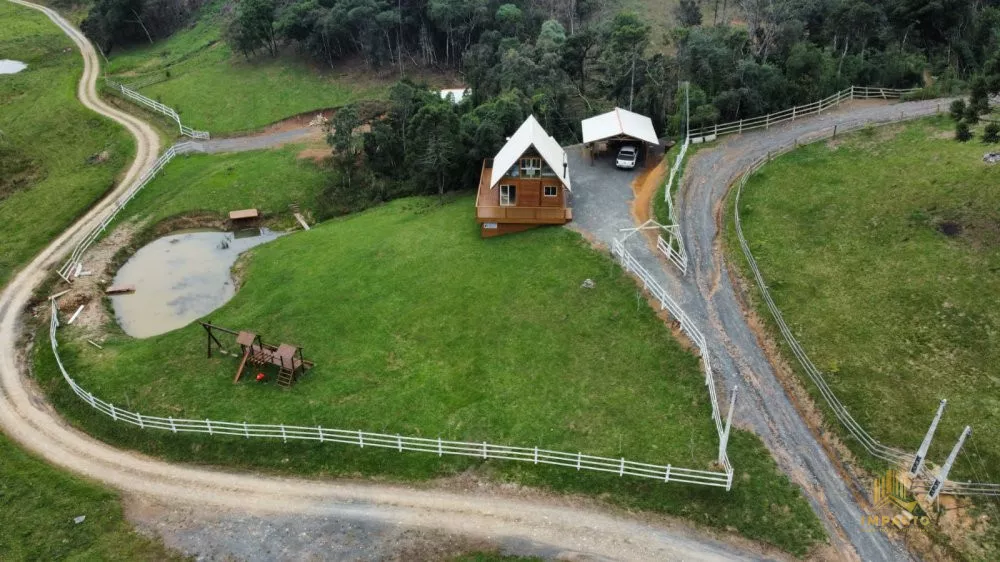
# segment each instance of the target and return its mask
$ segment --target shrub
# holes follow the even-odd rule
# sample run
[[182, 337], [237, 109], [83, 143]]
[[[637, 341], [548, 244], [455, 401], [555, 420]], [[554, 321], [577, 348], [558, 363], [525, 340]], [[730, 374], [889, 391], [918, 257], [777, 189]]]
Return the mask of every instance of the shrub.
[[1000, 142], [1000, 123], [992, 122], [986, 125], [983, 135], [983, 142], [988, 143], [996, 143]]
[[970, 125], [974, 125], [978, 123], [980, 119], [980, 113], [979, 108], [975, 105], [968, 105], [965, 110], [964, 115], [965, 121]]
[[963, 121], [959, 121], [956, 125], [955, 132], [955, 139], [960, 142], [966, 142], [972, 139], [972, 135], [973, 136], [968, 124]]
[[965, 115], [966, 109], [966, 103], [964, 99], [956, 99], [951, 103], [950, 108], [950, 114], [953, 120], [957, 121], [961, 121]]

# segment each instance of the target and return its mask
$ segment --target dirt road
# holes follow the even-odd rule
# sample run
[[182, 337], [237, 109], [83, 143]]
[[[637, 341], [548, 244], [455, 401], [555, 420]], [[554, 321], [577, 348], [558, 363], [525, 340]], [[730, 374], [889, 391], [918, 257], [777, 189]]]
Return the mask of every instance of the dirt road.
[[720, 237], [725, 221], [730, 221], [732, 210], [724, 205], [729, 186], [756, 160], [772, 151], [837, 125], [843, 130], [859, 124], [891, 121], [934, 113], [948, 102], [930, 100], [895, 104], [855, 102], [821, 116], [810, 117], [771, 129], [725, 138], [710, 150], [701, 151], [688, 162], [679, 194], [677, 212], [690, 261], [688, 277], [680, 277], [671, 269], [670, 291], [701, 327], [728, 386], [739, 385], [741, 403], [737, 417], [741, 424], [750, 427], [761, 436], [783, 470], [800, 485], [834, 538], [834, 543], [846, 556], [850, 547], [861, 560], [888, 560], [908, 557], [908, 553], [886, 537], [860, 524], [862, 513], [854, 496], [858, 492], [867, 495], [867, 482], [847, 483], [790, 399], [747, 321], [732, 284]]
[[[78, 46], [86, 63], [78, 94], [82, 104], [124, 125], [136, 139], [137, 157], [116, 189], [47, 247], [13, 279], [0, 295], [0, 428], [14, 440], [54, 464], [133, 495], [232, 523], [242, 517], [272, 518], [276, 513], [296, 529], [260, 534], [267, 543], [245, 551], [247, 558], [271, 559], [296, 556], [303, 535], [298, 528], [322, 529], [320, 522], [335, 521], [337, 526], [354, 525], [358, 530], [353, 539], [370, 546], [384, 544], [387, 529], [433, 530], [501, 546], [513, 553], [578, 556], [583, 559], [648, 560], [686, 559], [709, 560], [755, 559], [761, 556], [752, 544], [728, 536], [725, 543], [681, 523], [643, 519], [604, 510], [590, 503], [561, 498], [539, 498], [493, 489], [487, 493], [447, 491], [365, 483], [299, 480], [232, 473], [172, 464], [118, 450], [68, 427], [20, 370], [18, 351], [21, 313], [37, 285], [60, 257], [65, 255], [86, 230], [102, 218], [118, 195], [127, 190], [155, 160], [159, 148], [158, 137], [149, 125], [100, 101], [95, 91], [100, 66], [96, 52], [83, 36], [52, 10], [18, 0], [11, 1], [46, 13]], [[240, 545], [255, 540], [250, 534], [241, 536]]]

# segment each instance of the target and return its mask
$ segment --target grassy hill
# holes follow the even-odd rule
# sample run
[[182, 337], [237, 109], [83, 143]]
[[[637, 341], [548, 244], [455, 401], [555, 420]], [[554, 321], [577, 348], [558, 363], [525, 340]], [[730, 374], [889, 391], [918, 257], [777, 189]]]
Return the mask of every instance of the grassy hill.
[[186, 125], [217, 135], [258, 129], [287, 117], [317, 109], [336, 107], [358, 100], [380, 96], [396, 75], [381, 79], [362, 68], [353, 68], [348, 65], [335, 69], [308, 62], [301, 56], [291, 52], [276, 57], [260, 56], [248, 60], [231, 50], [221, 39], [221, 2], [214, 2], [205, 6], [192, 26], [179, 30], [168, 38], [149, 44], [112, 52], [107, 70], [112, 79], [128, 84], [154, 83], [139, 88], [140, 92], [178, 110]]
[[[988, 148], [977, 141], [964, 144], [953, 141], [952, 122], [943, 118], [861, 133], [834, 142], [814, 144], [777, 159], [752, 178], [744, 192], [741, 212], [746, 236], [779, 308], [815, 364], [828, 375], [828, 382], [859, 422], [882, 442], [915, 451], [942, 397], [950, 400], [929, 457], [942, 463], [964, 426], [970, 423], [976, 431], [958, 461], [952, 478], [1000, 481], [1000, 446], [986, 436], [1000, 427], [999, 382], [996, 366], [1000, 363], [1000, 313], [994, 304], [1000, 295], [1000, 193], [996, 169], [981, 162]], [[733, 262], [746, 266], [733, 232], [728, 233]]]
[[3, 241], [0, 253], [0, 286], [7, 282], [16, 268], [27, 261], [106, 191], [134, 153], [133, 141], [121, 127], [84, 108], [75, 97], [83, 63], [73, 43], [43, 14], [5, 1], [0, 6], [0, 51], [2, 57], [23, 61], [29, 66], [20, 73], [0, 76], [0, 237]]
[[[317, 366], [290, 392], [252, 382], [231, 384], [237, 361], [229, 357], [205, 359], [204, 331], [196, 325], [140, 341], [116, 333], [107, 337], [100, 352], [64, 330], [61, 351], [78, 380], [98, 395], [149, 414], [314, 425], [551, 448], [693, 467], [711, 467], [717, 441], [697, 359], [680, 346], [650, 308], [636, 297], [636, 286], [606, 257], [592, 251], [582, 239], [565, 229], [549, 228], [488, 241], [480, 240], [472, 215], [473, 199], [462, 196], [442, 206], [433, 199], [407, 199], [285, 237], [254, 250], [245, 271], [245, 283], [233, 301], [209, 316], [222, 326], [259, 331], [267, 340], [299, 343]], [[35, 362], [39, 378], [61, 410], [84, 428], [112, 442], [178, 460], [231, 465], [299, 474], [384, 476], [396, 479], [424, 479], [473, 470], [486, 476], [564, 491], [597, 494], [619, 505], [680, 515], [712, 527], [729, 528], [801, 554], [823, 537], [822, 529], [795, 487], [782, 475], [756, 437], [737, 431], [729, 451], [738, 472], [733, 492], [505, 463], [315, 444], [253, 441], [134, 431], [96, 415], [71, 394], [55, 370], [50, 353], [41, 345]], [[595, 290], [579, 287], [588, 277], [596, 282]], [[133, 213], [150, 212], [138, 198]], [[760, 506], [759, 497], [768, 497], [771, 508]]]
[[[91, 483], [69, 476], [24, 452], [0, 433], [0, 515], [4, 528], [0, 535], [0, 558], [7, 561], [30, 560], [182, 560], [180, 556], [165, 549], [161, 544], [137, 534], [123, 519], [121, 506], [116, 495]], [[86, 519], [77, 525], [73, 519], [82, 515]]]

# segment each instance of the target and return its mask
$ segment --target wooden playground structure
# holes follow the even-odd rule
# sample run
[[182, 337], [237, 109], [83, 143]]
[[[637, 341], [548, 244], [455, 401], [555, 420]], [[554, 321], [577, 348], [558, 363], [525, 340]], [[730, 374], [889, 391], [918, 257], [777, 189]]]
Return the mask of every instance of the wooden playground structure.
[[207, 356], [211, 359], [213, 341], [220, 350], [225, 350], [222, 344], [212, 331], [218, 331], [235, 337], [235, 341], [241, 348], [241, 358], [233, 383], [238, 383], [248, 364], [256, 367], [273, 366], [278, 367], [278, 373], [277, 384], [283, 388], [290, 388], [305, 371], [315, 366], [313, 362], [305, 360], [301, 347], [284, 343], [277, 346], [264, 343], [259, 335], [248, 331], [236, 331], [204, 322], [200, 322], [207, 335]]

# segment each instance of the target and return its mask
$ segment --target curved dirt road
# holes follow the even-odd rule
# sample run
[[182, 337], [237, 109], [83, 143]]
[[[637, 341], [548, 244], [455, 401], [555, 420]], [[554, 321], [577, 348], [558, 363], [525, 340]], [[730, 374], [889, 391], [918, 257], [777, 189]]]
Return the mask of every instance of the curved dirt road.
[[807, 118], [768, 130], [727, 137], [710, 150], [699, 152], [687, 164], [677, 203], [677, 211], [689, 259], [688, 278], [679, 277], [671, 268], [670, 294], [678, 296], [686, 312], [700, 324], [729, 386], [738, 385], [741, 392], [737, 420], [761, 436], [784, 472], [801, 485], [810, 501], [845, 556], [847, 548], [853, 547], [856, 556], [863, 560], [889, 560], [909, 557], [909, 553], [883, 535], [861, 525], [862, 513], [854, 496], [860, 488], [867, 496], [868, 482], [845, 483], [844, 478], [790, 400], [745, 316], [731, 281], [719, 234], [731, 217], [732, 209], [724, 205], [729, 187], [756, 160], [799, 139], [803, 140], [838, 125], [842, 130], [864, 123], [896, 121], [937, 112], [943, 103], [939, 99], [895, 104], [853, 103], [820, 116]]
[[[753, 545], [735, 538], [726, 540], [744, 545], [740, 547], [718, 541], [679, 523], [645, 521], [593, 507], [577, 507], [569, 499], [535, 500], [493, 492], [487, 495], [348, 482], [323, 482], [238, 474], [176, 465], [118, 450], [70, 428], [19, 371], [18, 344], [21, 314], [33, 290], [60, 257], [65, 255], [86, 230], [102, 218], [118, 195], [125, 191], [156, 158], [160, 143], [153, 129], [136, 118], [106, 105], [97, 97], [95, 85], [99, 70], [97, 55], [87, 40], [54, 11], [19, 0], [11, 1], [43, 12], [65, 31], [78, 46], [86, 63], [77, 95], [85, 106], [124, 125], [136, 139], [137, 158], [114, 191], [46, 248], [11, 281], [0, 295], [0, 428], [14, 440], [54, 464], [136, 496], [149, 497], [171, 505], [196, 506], [197, 511], [209, 511], [290, 515], [294, 521], [322, 518], [399, 528], [440, 530], [507, 548], [513, 552], [583, 555], [599, 559], [634, 560], [693, 559], [725, 560], [758, 558]], [[271, 557], [270, 551], [261, 548], [257, 557]]]

